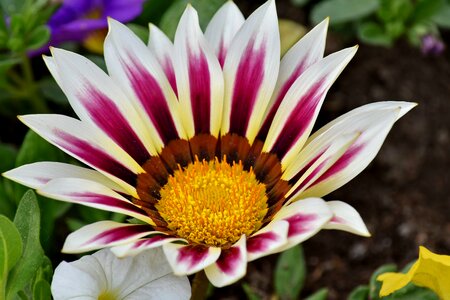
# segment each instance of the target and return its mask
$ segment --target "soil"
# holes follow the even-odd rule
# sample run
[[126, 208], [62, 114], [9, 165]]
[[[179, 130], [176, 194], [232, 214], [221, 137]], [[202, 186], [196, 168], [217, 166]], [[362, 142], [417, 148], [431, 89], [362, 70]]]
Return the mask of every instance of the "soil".
[[[424, 57], [421, 52], [405, 43], [400, 42], [392, 48], [375, 47], [362, 44], [353, 60], [335, 83], [328, 94], [317, 123], [318, 127], [354, 108], [371, 102], [389, 100], [416, 101], [419, 105], [396, 123], [376, 158], [367, 169], [345, 186], [325, 197], [326, 200], [342, 200], [352, 205], [360, 213], [372, 234], [372, 238], [365, 238], [338, 231], [323, 231], [303, 244], [308, 270], [308, 275], [301, 299], [324, 286], [329, 289], [329, 300], [346, 299], [350, 291], [358, 285], [367, 284], [373, 271], [382, 264], [395, 263], [402, 267], [417, 257], [419, 244], [437, 253], [450, 254], [450, 185], [448, 173], [450, 132], [450, 50], [445, 51], [443, 55], [436, 57]], [[269, 299], [273, 293], [272, 278], [276, 256], [265, 258], [250, 264], [246, 281], [265, 299]], [[279, 17], [293, 19], [299, 22], [305, 22], [305, 14], [300, 10], [292, 8], [288, 1], [277, 1]], [[344, 43], [330, 32], [327, 43], [327, 54], [357, 43]], [[231, 287], [216, 294], [221, 299], [234, 299], [237, 291]], [[260, 3], [243, 3], [244, 12], [254, 10]], [[449, 32], [443, 39], [450, 45]]]

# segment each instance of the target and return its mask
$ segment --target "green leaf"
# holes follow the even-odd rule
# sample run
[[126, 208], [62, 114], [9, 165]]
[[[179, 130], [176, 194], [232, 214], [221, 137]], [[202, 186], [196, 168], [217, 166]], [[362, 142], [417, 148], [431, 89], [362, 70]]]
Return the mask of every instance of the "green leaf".
[[36, 197], [33, 191], [29, 190], [23, 197], [18, 207], [14, 221], [14, 222], [21, 236], [23, 247], [23, 252], [19, 262], [11, 271], [9, 277], [7, 288], [8, 292], [7, 296], [11, 299], [17, 292], [25, 287], [27, 283], [29, 283], [35, 275], [37, 271], [42, 264], [44, 257], [44, 252], [41, 246], [39, 237], [40, 225], [40, 212]]
[[133, 31], [144, 43], [146, 43], [148, 42], [149, 34], [149, 29], [146, 27], [136, 24], [127, 24], [127, 27]]
[[45, 25], [41, 25], [36, 28], [36, 29], [32, 31], [28, 39], [27, 48], [30, 49], [37, 49], [47, 43], [50, 37], [50, 33], [49, 28]]
[[397, 268], [395, 264], [387, 264], [378, 268], [372, 275], [370, 279], [370, 283], [369, 285], [370, 287], [369, 296], [371, 300], [379, 299], [379, 292], [381, 288], [381, 282], [377, 281], [377, 277], [382, 274], [388, 272], [394, 272], [398, 269]]
[[11, 15], [22, 10], [24, 5], [24, 2], [26, 1], [14, 0], [0, 0], [0, 5], [3, 11], [6, 12], [7, 15]]
[[450, 29], [450, 3], [446, 3], [433, 17], [433, 21], [439, 26], [448, 29]]
[[260, 296], [255, 293], [250, 285], [246, 283], [244, 283], [243, 282], [242, 287], [246, 295], [248, 300], [260, 300], [261, 298]]
[[348, 300], [367, 300], [368, 298], [370, 289], [368, 285], [361, 285], [357, 287], [349, 294]]
[[276, 293], [282, 299], [297, 299], [303, 286], [306, 275], [306, 269], [303, 252], [301, 246], [295, 246], [288, 250], [283, 252], [279, 257], [276, 265], [274, 282]]
[[392, 44], [392, 40], [383, 30], [378, 24], [371, 22], [367, 22], [362, 24], [358, 27], [358, 38], [363, 42], [369, 44], [383, 46], [389, 46]]
[[311, 14], [311, 21], [315, 24], [320, 22], [327, 17], [330, 17], [330, 24], [336, 24], [343, 23], [360, 19], [373, 13], [377, 10], [378, 6], [378, 0], [328, 0], [326, 1], [322, 1], [313, 7]]
[[9, 219], [2, 215], [0, 215], [0, 233], [2, 242], [0, 243], [5, 251], [3, 251], [6, 256], [2, 259], [6, 259], [5, 269], [7, 273], [12, 269], [19, 259], [22, 253], [23, 246], [21, 238], [19, 232], [13, 222], [12, 223]]
[[160, 28], [169, 38], [173, 39], [179, 21], [188, 3], [189, 3], [197, 10], [199, 17], [200, 27], [204, 30], [212, 17], [217, 10], [225, 3], [225, 0], [190, 0], [192, 1], [184, 0], [178, 0], [174, 2], [164, 14], [161, 19]]
[[328, 289], [324, 288], [322, 288], [313, 294], [307, 297], [305, 300], [326, 300], [328, 295]]
[[445, 1], [446, 0], [419, 0], [416, 5], [412, 16], [412, 22], [415, 23], [419, 23], [423, 22], [428, 21], [434, 17], [443, 7], [444, 9]]
[[388, 0], [380, 0], [380, 5], [377, 14], [378, 18], [385, 23], [394, 21], [398, 21], [405, 22], [409, 18], [412, 13], [414, 9], [413, 3], [409, 0], [394, 0], [396, 1]]
[[36, 282], [33, 287], [33, 300], [47, 300], [51, 299], [51, 288], [50, 284], [46, 281], [44, 280], [40, 280]]
[[17, 150], [13, 147], [9, 145], [5, 144], [0, 144], [0, 173], [2, 173], [11, 169], [14, 168], [14, 163], [16, 159], [17, 154]]

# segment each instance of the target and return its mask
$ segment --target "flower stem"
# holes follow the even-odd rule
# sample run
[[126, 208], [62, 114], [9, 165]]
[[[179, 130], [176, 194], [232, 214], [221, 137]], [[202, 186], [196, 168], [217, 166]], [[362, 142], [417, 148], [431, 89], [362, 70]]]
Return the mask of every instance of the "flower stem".
[[37, 90], [37, 86], [34, 80], [34, 77], [29, 57], [24, 52], [21, 56], [22, 63], [21, 65], [24, 78], [25, 87], [29, 92], [28, 96], [34, 109], [36, 112], [45, 113], [49, 111], [44, 99], [41, 98]]
[[203, 270], [196, 273], [192, 284], [192, 291], [191, 300], [202, 300], [206, 299], [208, 289], [209, 285], [209, 282], [204, 271]]

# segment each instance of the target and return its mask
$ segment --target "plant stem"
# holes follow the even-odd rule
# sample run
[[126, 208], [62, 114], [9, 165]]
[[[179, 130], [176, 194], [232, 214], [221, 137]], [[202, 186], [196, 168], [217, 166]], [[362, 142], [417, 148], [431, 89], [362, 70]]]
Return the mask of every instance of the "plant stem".
[[192, 291], [191, 300], [202, 300], [206, 299], [208, 289], [209, 285], [209, 282], [204, 271], [203, 270], [196, 273], [192, 284]]
[[44, 113], [49, 111], [47, 106], [43, 99], [41, 98], [37, 89], [36, 83], [35, 83], [32, 69], [30, 61], [26, 53], [22, 53], [21, 58], [22, 64], [21, 64], [23, 75], [25, 80], [25, 84], [24, 88], [29, 92], [28, 96], [35, 111], [40, 113]]

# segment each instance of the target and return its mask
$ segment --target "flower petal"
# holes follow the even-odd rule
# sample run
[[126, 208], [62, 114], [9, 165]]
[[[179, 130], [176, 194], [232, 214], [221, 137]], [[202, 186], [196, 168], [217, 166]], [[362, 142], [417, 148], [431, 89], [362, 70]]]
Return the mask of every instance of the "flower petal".
[[146, 250], [156, 248], [161, 246], [167, 243], [174, 242], [186, 242], [185, 240], [178, 238], [174, 238], [173, 236], [169, 236], [162, 233], [163, 234], [156, 235], [156, 234], [146, 238], [141, 239], [122, 245], [116, 246], [111, 248], [111, 250], [115, 255], [119, 257], [123, 257], [132, 255], [136, 255]]
[[164, 71], [165, 74], [175, 94], [177, 94], [176, 81], [173, 63], [173, 53], [174, 51], [172, 42], [170, 40], [159, 28], [152, 24], [149, 24], [149, 37], [148, 46]]
[[235, 3], [231, 1], [227, 1], [214, 15], [208, 25], [205, 31], [205, 37], [211, 46], [219, 60], [220, 65], [223, 67], [226, 55], [231, 42], [235, 35], [241, 27], [245, 20], [241, 12]]
[[338, 76], [354, 55], [358, 47], [351, 47], [332, 54], [321, 60], [306, 70], [292, 85], [286, 94], [275, 115], [267, 136], [263, 151], [277, 153], [281, 160], [284, 168], [291, 163], [304, 144], [311, 131], [325, 97], [329, 89]]
[[186, 116], [184, 122], [188, 136], [192, 138], [195, 134], [208, 133], [217, 136], [220, 129], [223, 103], [223, 77], [221, 68], [218, 60], [204, 37], [199, 25], [197, 12], [189, 3], [180, 21], [175, 36], [175, 53], [174, 57], [175, 71], [177, 83], [178, 96], [182, 110]]
[[51, 181], [37, 191], [40, 194], [47, 197], [67, 202], [75, 203], [108, 211], [120, 213], [136, 218], [150, 224], [154, 225], [152, 219], [148, 216], [146, 212], [119, 194], [96, 182], [84, 179], [72, 178], [59, 178]]
[[281, 247], [287, 242], [287, 238], [289, 226], [289, 222], [283, 220], [279, 220], [268, 223], [267, 225], [247, 239], [247, 251], [248, 261], [252, 261], [257, 259], [263, 256], [271, 254], [273, 250]]
[[81, 253], [107, 247], [115, 246], [128, 243], [154, 233], [154, 230], [149, 225], [124, 224], [111, 221], [100, 221], [85, 226], [70, 234], [67, 237], [62, 250], [63, 253]]
[[61, 49], [52, 48], [53, 60], [55, 64], [60, 86], [68, 98], [72, 107], [81, 120], [88, 122], [101, 130], [140, 163], [145, 162], [151, 154], [156, 154], [150, 134], [148, 130], [137, 112], [132, 106], [129, 100], [111, 78], [92, 62], [80, 55]]
[[328, 201], [327, 204], [333, 213], [332, 219], [322, 228], [327, 229], [333, 229], [346, 231], [352, 233], [363, 236], [369, 237], [371, 236], [360, 215], [353, 207], [346, 203], [341, 201]]
[[288, 166], [282, 177], [284, 180], [288, 180], [292, 185], [291, 189], [285, 195], [289, 203], [293, 197], [294, 199], [296, 194], [300, 194], [312, 184], [336, 162], [354, 143], [358, 139], [361, 134], [360, 131], [346, 135], [340, 136], [331, 141], [327, 141], [319, 145], [314, 145], [314, 147], [308, 147], [298, 155], [291, 165]]
[[204, 269], [207, 277], [212, 284], [217, 287], [222, 287], [233, 283], [245, 276], [247, 267], [246, 235], [243, 235], [238, 242], [237, 242], [231, 247], [227, 249], [222, 250], [219, 257], [216, 262]]
[[373, 159], [378, 152], [384, 140], [395, 121], [416, 105], [413, 103], [391, 101], [393, 102], [382, 102], [370, 104], [356, 109], [342, 116], [326, 125], [308, 139], [304, 152], [315, 144], [319, 144], [333, 139], [337, 136], [357, 132], [361, 133], [359, 137], [352, 145], [336, 162], [302, 193], [302, 197], [320, 197], [329, 193], [340, 187], [352, 179], [362, 171]]
[[170, 264], [176, 275], [188, 275], [193, 274], [201, 270], [214, 263], [219, 257], [221, 252], [220, 248], [213, 247], [209, 247], [197, 245], [187, 245], [168, 243], [163, 245], [163, 249]]
[[4, 173], [3, 176], [26, 186], [36, 189], [41, 188], [51, 180], [59, 178], [76, 178], [85, 179], [99, 183], [117, 192], [126, 194], [128, 192], [122, 187], [99, 172], [94, 170], [68, 164], [57, 162], [37, 162], [25, 165], [24, 165]]
[[260, 140], [265, 140], [269, 129], [275, 115], [280, 105], [286, 94], [292, 85], [297, 79], [302, 74], [312, 65], [323, 58], [323, 53], [324, 53], [328, 23], [328, 18], [327, 18], [315, 27], [298, 41], [283, 57], [280, 66], [280, 70], [274, 92], [269, 105], [266, 111], [263, 125], [258, 135]]
[[22, 122], [45, 139], [70, 155], [96, 169], [126, 189], [130, 195], [137, 196], [134, 184], [136, 180], [136, 174], [144, 171], [127, 153], [107, 138], [97, 133], [96, 130], [78, 120], [62, 115], [49, 115], [41, 114], [39, 115], [29, 115], [18, 117]]
[[228, 50], [223, 69], [225, 83], [224, 116], [221, 133], [225, 134], [231, 132], [247, 137], [251, 145], [257, 135], [261, 122], [275, 86], [279, 69], [280, 45], [278, 25], [275, 1], [269, 0], [255, 11], [245, 22], [234, 38]]
[[274, 217], [273, 220], [283, 220], [289, 222], [288, 237], [288, 242], [283, 246], [275, 250], [276, 252], [280, 252], [290, 248], [306, 240], [317, 233], [331, 219], [333, 215], [331, 211], [324, 200], [319, 198], [308, 198], [283, 206], [280, 210]]
[[178, 103], [177, 99], [163, 70], [157, 60], [143, 42], [128, 28], [124, 25], [112, 19], [109, 19], [109, 31], [105, 41], [104, 52], [109, 74], [116, 83], [121, 87], [128, 97], [132, 100], [132, 104], [150, 132], [156, 150], [159, 151], [171, 140], [181, 137], [185, 138], [182, 125], [179, 121]]

